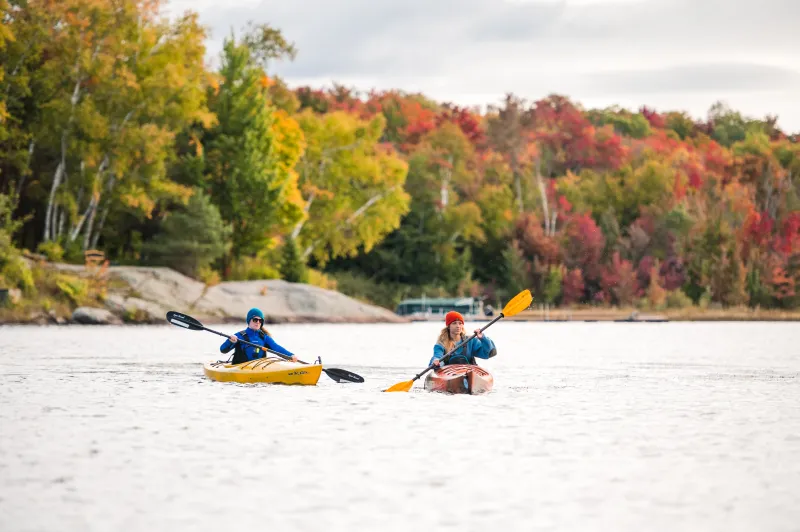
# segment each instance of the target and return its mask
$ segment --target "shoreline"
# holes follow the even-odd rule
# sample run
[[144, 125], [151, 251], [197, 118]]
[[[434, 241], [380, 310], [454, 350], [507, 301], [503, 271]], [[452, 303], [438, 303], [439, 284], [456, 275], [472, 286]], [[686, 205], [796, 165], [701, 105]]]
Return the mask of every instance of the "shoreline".
[[[722, 322], [800, 322], [800, 312], [796, 312], [756, 309], [676, 309], [653, 313], [647, 313], [631, 309], [572, 309], [526, 310], [503, 321], [549, 323], [619, 323]], [[384, 323], [440, 322], [444, 316], [397, 316], [396, 320], [376, 319], [372, 317], [357, 318], [353, 317], [308, 315], [272, 316], [265, 312], [266, 325], [289, 324], [347, 324], [351, 325]], [[118, 321], [92, 323], [64, 318], [51, 313], [38, 312], [25, 319], [3, 316], [0, 311], [0, 326], [12, 326], [123, 325], [168, 325], [165, 316], [152, 315], [142, 319], [122, 319]], [[186, 311], [204, 323], [230, 325], [241, 323], [241, 318], [233, 316], [224, 316]], [[467, 323], [488, 323], [494, 317], [480, 316], [465, 316]]]
[[166, 312], [173, 310], [193, 316], [202, 321], [220, 323], [240, 323], [251, 307], [258, 307], [263, 311], [266, 324], [294, 323], [404, 323], [410, 321], [389, 310], [354, 299], [338, 292], [313, 285], [275, 280], [230, 281], [209, 285], [166, 267], [122, 266], [104, 266], [100, 268], [44, 261], [39, 257], [26, 256], [26, 260], [37, 282], [29, 293], [7, 291], [5, 305], [0, 305], [0, 324], [66, 325], [71, 324], [166, 324]]
[[[24, 297], [17, 289], [16, 300], [0, 305], [0, 325], [137, 324], [167, 324], [166, 311], [173, 310], [191, 315], [204, 322], [225, 324], [239, 323], [250, 307], [258, 307], [264, 312], [266, 324], [302, 323], [306, 324], [335, 323], [343, 324], [433, 322], [444, 320], [443, 314], [401, 316], [391, 310], [355, 299], [338, 291], [300, 283], [291, 283], [280, 280], [228, 281], [210, 286], [166, 267], [124, 266], [106, 266], [100, 269], [77, 265], [45, 261], [41, 256], [29, 254], [24, 258], [36, 275], [35, 292]], [[754, 309], [746, 307], [691, 307], [656, 310], [643, 310], [632, 307], [599, 307], [549, 308], [535, 304], [532, 308], [505, 319], [509, 321], [554, 322], [747, 322], [800, 322], [800, 310]], [[475, 315], [465, 316], [467, 322], [489, 322], [494, 316]]]
[[[671, 309], [653, 312], [640, 310], [633, 308], [613, 308], [580, 308], [532, 309], [523, 311], [512, 317], [504, 318], [505, 321], [542, 322], [547, 323], [586, 322], [664, 323], [669, 322], [789, 322], [800, 321], [800, 311], [787, 311], [741, 308], [703, 309], [699, 308]], [[467, 322], [481, 323], [490, 321], [495, 316], [465, 316]], [[434, 315], [411, 317], [411, 321], [441, 321], [443, 316]]]

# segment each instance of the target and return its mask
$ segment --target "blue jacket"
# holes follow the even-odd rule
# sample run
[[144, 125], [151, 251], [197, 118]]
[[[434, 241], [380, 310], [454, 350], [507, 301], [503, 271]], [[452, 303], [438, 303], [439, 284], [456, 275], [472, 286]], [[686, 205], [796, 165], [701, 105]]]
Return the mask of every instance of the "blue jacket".
[[[474, 338], [458, 349], [450, 356], [445, 365], [454, 364], [476, 364], [475, 358], [487, 359], [496, 356], [496, 349], [495, 345], [491, 339], [484, 335], [482, 339]], [[446, 353], [443, 345], [437, 342], [434, 348], [434, 353], [428, 365], [432, 365], [434, 361], [443, 357]], [[459, 342], [463, 341], [466, 336], [462, 334], [462, 338]]]
[[[265, 357], [267, 353], [263, 350], [238, 342], [234, 344], [227, 338], [224, 343], [220, 346], [221, 353], [227, 353], [232, 349], [236, 349], [232, 363], [239, 363]], [[293, 354], [275, 342], [272, 338], [261, 331], [256, 331], [248, 328], [243, 331], [238, 332], [234, 335], [239, 339], [263, 346], [290, 357], [294, 355]]]

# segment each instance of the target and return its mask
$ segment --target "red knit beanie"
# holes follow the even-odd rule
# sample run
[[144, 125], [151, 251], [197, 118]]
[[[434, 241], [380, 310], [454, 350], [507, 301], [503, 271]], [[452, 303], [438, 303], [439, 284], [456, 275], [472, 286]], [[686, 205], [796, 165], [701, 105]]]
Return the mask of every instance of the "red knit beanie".
[[447, 328], [454, 321], [460, 321], [464, 324], [464, 318], [459, 312], [455, 311], [451, 311], [446, 314], [445, 321]]

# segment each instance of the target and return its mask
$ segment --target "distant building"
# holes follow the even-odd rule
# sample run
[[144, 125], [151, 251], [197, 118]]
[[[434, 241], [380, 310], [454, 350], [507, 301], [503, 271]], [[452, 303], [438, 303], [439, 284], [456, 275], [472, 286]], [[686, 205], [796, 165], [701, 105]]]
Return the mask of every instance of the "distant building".
[[396, 314], [403, 316], [411, 316], [428, 317], [443, 316], [448, 312], [452, 310], [457, 311], [466, 316], [484, 316], [483, 302], [479, 299], [470, 297], [464, 297], [462, 298], [431, 298], [407, 299], [400, 302], [395, 310]]

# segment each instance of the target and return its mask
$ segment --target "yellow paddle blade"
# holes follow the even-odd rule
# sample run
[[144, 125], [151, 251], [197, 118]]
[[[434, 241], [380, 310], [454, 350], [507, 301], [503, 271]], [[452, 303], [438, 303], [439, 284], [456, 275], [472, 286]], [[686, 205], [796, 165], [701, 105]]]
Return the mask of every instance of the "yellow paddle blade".
[[530, 290], [526, 289], [518, 294], [511, 300], [507, 303], [502, 312], [505, 317], [510, 317], [529, 307], [533, 298]]
[[385, 392], [409, 392], [412, 387], [415, 381], [411, 380], [409, 381], [401, 382], [394, 385], [385, 390]]

